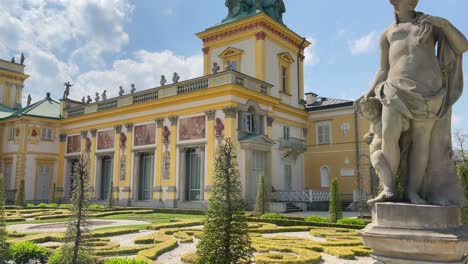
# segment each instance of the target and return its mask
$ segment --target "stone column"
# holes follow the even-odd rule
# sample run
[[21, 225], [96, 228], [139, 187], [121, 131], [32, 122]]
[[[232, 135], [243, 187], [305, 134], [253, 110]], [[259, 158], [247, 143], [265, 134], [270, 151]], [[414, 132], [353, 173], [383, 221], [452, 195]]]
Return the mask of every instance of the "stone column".
[[67, 162], [65, 158], [66, 149], [66, 145], [67, 135], [65, 134], [60, 134], [59, 137], [59, 154], [58, 161], [59, 159], [58, 166], [58, 172], [56, 186], [56, 198], [58, 199], [62, 199], [63, 197], [63, 187], [65, 171], [65, 162]]
[[161, 199], [161, 194], [162, 188], [161, 190], [162, 182], [162, 169], [163, 147], [163, 143], [162, 130], [164, 122], [164, 118], [160, 118], [155, 120], [156, 124], [156, 143], [155, 160], [154, 164], [155, 164], [154, 176], [153, 185], [153, 200], [157, 200], [160, 201]]
[[235, 107], [228, 107], [223, 109], [223, 110], [225, 114], [225, 125], [224, 123], [225, 129], [225, 138], [226, 138], [230, 137], [234, 143], [235, 142], [237, 141], [237, 119], [236, 121], [237, 108]]
[[216, 113], [216, 110], [211, 110], [206, 112], [207, 120], [207, 144], [206, 148], [207, 154], [207, 161], [206, 159], [207, 166], [207, 170], [205, 173], [207, 176], [204, 182], [204, 199], [207, 200], [209, 199], [214, 171], [214, 167], [215, 145], [215, 141], [216, 139], [214, 133], [214, 121]]
[[95, 181], [96, 175], [96, 160], [95, 153], [97, 146], [97, 137], [96, 139], [97, 133], [97, 129], [92, 129], [90, 130], [91, 134], [91, 146], [89, 156], [90, 165], [89, 166], [89, 187], [90, 197], [96, 199]]
[[255, 58], [256, 68], [256, 73], [255, 77], [260, 80], [265, 81], [266, 59], [266, 47], [265, 40], [267, 35], [265, 32], [261, 31], [256, 33], [255, 32], [256, 42]]

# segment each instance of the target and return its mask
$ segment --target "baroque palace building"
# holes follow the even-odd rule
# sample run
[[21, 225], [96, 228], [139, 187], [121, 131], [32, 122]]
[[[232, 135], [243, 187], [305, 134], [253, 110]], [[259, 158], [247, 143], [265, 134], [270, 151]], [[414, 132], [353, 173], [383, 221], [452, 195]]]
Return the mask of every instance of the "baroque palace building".
[[204, 76], [180, 82], [176, 73], [171, 83], [161, 80], [160, 86], [139, 91], [133, 85], [127, 94], [122, 89], [118, 97], [76, 101], [68, 98], [69, 86], [60, 102], [53, 100], [48, 93], [42, 101], [21, 106], [23, 82], [28, 78], [22, 64], [0, 60], [0, 87], [1, 169], [6, 181], [6, 190], [12, 200], [22, 178], [25, 182], [27, 201], [47, 201], [52, 192], [56, 198], [66, 201], [70, 196], [71, 174], [80, 155], [88, 154], [89, 193], [93, 200], [106, 200], [111, 190], [114, 199], [121, 205], [164, 207], [205, 208], [211, 190], [216, 148], [225, 138], [232, 138], [236, 145], [243, 193], [249, 208], [255, 203], [259, 175], [265, 174], [266, 186], [271, 186], [272, 197], [280, 203], [276, 210], [283, 211], [285, 202], [301, 203], [324, 199], [331, 179], [338, 178], [344, 199], [356, 200], [356, 192], [361, 184], [369, 195], [371, 180], [367, 146], [361, 141], [369, 126], [368, 122], [357, 117], [351, 101], [328, 99], [309, 92], [304, 98], [304, 49], [311, 43], [284, 25], [282, 19], [285, 8], [282, 1], [257, 1], [257, 5], [244, 1], [225, 1], [230, 11], [222, 22], [197, 34], [203, 43], [204, 63]]

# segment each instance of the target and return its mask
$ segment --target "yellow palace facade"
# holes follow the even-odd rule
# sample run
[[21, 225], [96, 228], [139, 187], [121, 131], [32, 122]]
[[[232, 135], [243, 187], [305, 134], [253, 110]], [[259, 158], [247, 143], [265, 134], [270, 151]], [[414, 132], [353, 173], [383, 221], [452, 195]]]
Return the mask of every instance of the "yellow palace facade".
[[[1, 136], [1, 165], [10, 193], [17, 189], [21, 180], [25, 179], [26, 201], [46, 201], [51, 192], [59, 199], [66, 200], [70, 197], [71, 176], [75, 162], [85, 153], [88, 158], [89, 194], [94, 201], [106, 200], [110, 193], [118, 204], [127, 205], [161, 207], [204, 208], [211, 189], [216, 147], [227, 138], [232, 138], [236, 145], [243, 194], [250, 209], [255, 201], [259, 175], [264, 174], [266, 181], [279, 205], [275, 210], [282, 211], [284, 202], [308, 202], [304, 195], [316, 195], [327, 190], [330, 179], [339, 178], [343, 192], [352, 194], [358, 187], [358, 178], [365, 182], [367, 168], [360, 168], [360, 152], [366, 149], [359, 141], [368, 126], [362, 119], [357, 122], [351, 102], [320, 99], [314, 94], [304, 95], [303, 69], [304, 50], [310, 43], [282, 23], [281, 4], [274, 13], [266, 1], [255, 8], [237, 0], [229, 4], [229, 14], [223, 22], [196, 34], [203, 41], [204, 65], [204, 76], [180, 82], [175, 77], [170, 84], [162, 81], [160, 86], [142, 90], [133, 89], [114, 98], [98, 98], [93, 102], [76, 101], [68, 98], [68, 92], [58, 103], [48, 96], [39, 102], [21, 108], [21, 85], [28, 76], [24, 74], [24, 65], [0, 60], [0, 85], [3, 95], [4, 112], [0, 118]], [[340, 137], [336, 131], [346, 130], [346, 136]], [[348, 143], [344, 148], [341, 141]], [[301, 193], [302, 198], [294, 197]]]

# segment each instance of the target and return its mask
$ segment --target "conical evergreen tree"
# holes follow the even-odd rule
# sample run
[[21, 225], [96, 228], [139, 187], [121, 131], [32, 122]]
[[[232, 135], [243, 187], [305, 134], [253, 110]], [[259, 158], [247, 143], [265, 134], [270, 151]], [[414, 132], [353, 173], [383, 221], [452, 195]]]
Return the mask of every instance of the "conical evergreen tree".
[[5, 194], [4, 179], [3, 175], [0, 175], [0, 263], [3, 263], [3, 261], [8, 259], [8, 249], [9, 247], [6, 241], [7, 239], [6, 223], [5, 208]]
[[16, 194], [15, 201], [15, 205], [20, 206], [24, 206], [25, 204], [25, 183], [23, 178], [20, 182], [20, 184]]
[[262, 215], [266, 212], [267, 202], [265, 189], [264, 182], [264, 173], [262, 173], [259, 177], [257, 194], [256, 199], [255, 209], [255, 213], [257, 216], [261, 216]]
[[338, 182], [335, 178], [331, 183], [330, 190], [330, 195], [329, 214], [329, 218], [330, 222], [335, 223], [340, 219], [343, 217], [341, 204], [341, 200], [339, 190]]
[[88, 180], [87, 165], [87, 159], [85, 156], [81, 156], [75, 166], [72, 174], [73, 180], [71, 199], [73, 206], [71, 210], [72, 215], [69, 220], [65, 238], [65, 243], [62, 248], [61, 257], [61, 262], [75, 264], [85, 264], [92, 263], [92, 260], [88, 257], [89, 253], [89, 248], [85, 248], [85, 244], [86, 234], [89, 230], [88, 213], [88, 209], [87, 184]]
[[215, 167], [215, 175], [213, 181], [213, 187], [211, 195], [209, 199], [209, 207], [207, 212], [203, 235], [201, 240], [197, 247], [197, 263], [202, 264], [227, 264], [250, 263], [253, 251], [248, 233], [248, 226], [245, 214], [245, 205], [242, 198], [239, 172], [237, 168], [237, 157], [235, 153], [235, 147], [230, 138], [226, 138], [226, 143], [218, 146]]

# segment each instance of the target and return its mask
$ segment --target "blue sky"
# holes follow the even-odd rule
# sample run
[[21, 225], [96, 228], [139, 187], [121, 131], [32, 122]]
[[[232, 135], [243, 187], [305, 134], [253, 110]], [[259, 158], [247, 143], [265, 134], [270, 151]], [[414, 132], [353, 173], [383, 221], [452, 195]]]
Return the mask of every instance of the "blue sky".
[[[124, 0], [0, 0], [0, 58], [9, 59], [22, 53], [26, 54], [27, 74], [32, 75], [25, 85], [25, 97], [29, 92], [35, 101], [43, 98], [49, 90], [57, 100], [63, 93], [63, 82], [70, 80], [74, 85], [70, 96], [75, 99], [106, 89], [109, 96], [116, 96], [119, 84], [128, 90], [131, 83], [135, 83], [138, 89], [156, 86], [161, 74], [169, 75], [176, 70], [183, 80], [201, 75], [202, 71], [201, 42], [194, 34], [221, 21], [228, 14], [223, 0], [142, 0], [138, 1]], [[328, 97], [354, 99], [367, 90], [378, 65], [378, 36], [393, 20], [393, 9], [387, 0], [285, 0], [287, 11], [284, 15], [284, 22], [291, 29], [312, 41], [313, 45], [307, 51], [308, 58], [305, 73], [306, 90]], [[461, 31], [468, 35], [468, 19], [466, 15], [468, 0], [421, 0], [418, 9], [424, 12], [449, 19]], [[468, 116], [468, 96], [466, 92], [454, 109], [453, 127], [468, 133]], [[468, 64], [465, 59], [465, 81], [468, 82]]]

